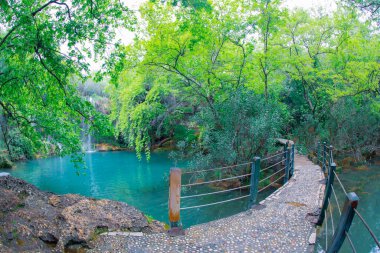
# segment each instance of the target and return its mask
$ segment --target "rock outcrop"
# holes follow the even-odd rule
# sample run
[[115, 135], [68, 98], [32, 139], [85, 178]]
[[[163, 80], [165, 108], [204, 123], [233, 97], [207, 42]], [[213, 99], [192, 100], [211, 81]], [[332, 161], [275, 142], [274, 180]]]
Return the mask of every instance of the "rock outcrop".
[[100, 200], [89, 198], [74, 194], [58, 195], [41, 191], [34, 186], [22, 180], [8, 176], [2, 176], [0, 180], [0, 252], [79, 252], [83, 252], [87, 249], [95, 246], [101, 233], [112, 231], [125, 231], [149, 233], [164, 232], [164, 224], [157, 221], [148, 220], [143, 213], [125, 203], [108, 200]]

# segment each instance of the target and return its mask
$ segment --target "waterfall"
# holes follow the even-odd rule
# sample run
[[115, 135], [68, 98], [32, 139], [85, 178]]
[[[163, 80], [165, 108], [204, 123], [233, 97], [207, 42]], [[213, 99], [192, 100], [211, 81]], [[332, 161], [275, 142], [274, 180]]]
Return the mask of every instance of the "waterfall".
[[89, 130], [90, 126], [88, 124], [87, 127], [87, 132], [85, 133], [87, 136], [86, 140], [84, 144], [85, 144], [84, 147], [85, 145], [84, 151], [87, 152], [95, 152], [96, 150], [95, 151], [95, 146], [92, 142], [92, 138], [91, 134]]
[[[95, 146], [92, 142], [92, 136], [90, 130], [90, 125], [84, 122], [83, 118], [82, 120], [82, 147], [83, 151], [87, 153], [96, 152]], [[88, 100], [90, 103], [94, 105], [93, 98], [89, 96]]]

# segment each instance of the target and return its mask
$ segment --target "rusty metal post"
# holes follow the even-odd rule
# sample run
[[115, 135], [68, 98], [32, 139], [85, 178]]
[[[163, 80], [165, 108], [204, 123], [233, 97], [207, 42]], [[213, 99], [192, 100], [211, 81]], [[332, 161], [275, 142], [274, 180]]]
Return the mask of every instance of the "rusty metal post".
[[171, 236], [183, 235], [184, 233], [180, 220], [180, 206], [181, 184], [181, 169], [175, 168], [171, 168], [170, 172], [170, 176], [169, 199], [169, 215], [170, 229], [167, 233]]

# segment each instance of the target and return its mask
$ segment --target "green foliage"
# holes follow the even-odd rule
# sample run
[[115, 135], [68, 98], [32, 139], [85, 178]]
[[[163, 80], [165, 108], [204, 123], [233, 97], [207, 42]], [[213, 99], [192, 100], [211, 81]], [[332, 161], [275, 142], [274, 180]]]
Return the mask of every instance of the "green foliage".
[[379, 98], [373, 101], [366, 98], [360, 100], [349, 97], [345, 97], [338, 100], [331, 109], [331, 115], [328, 124], [328, 128], [333, 135], [330, 138], [338, 149], [350, 151], [357, 160], [361, 160], [362, 153], [370, 153], [376, 150], [379, 144], [380, 136], [380, 111], [378, 110], [374, 111], [374, 103], [379, 104]]
[[[196, 167], [231, 164], [249, 160], [255, 155], [272, 151], [275, 138], [281, 136], [294, 137], [306, 148], [314, 145], [317, 139], [336, 143], [340, 149], [350, 150], [358, 156], [362, 152], [373, 150], [379, 144], [379, 126], [380, 34], [378, 28], [369, 21], [362, 21], [356, 9], [339, 6], [337, 10], [326, 14], [280, 8], [282, 2], [275, 0], [251, 1], [226, 0], [218, 1], [193, 0], [148, 1], [140, 8], [141, 22], [137, 23], [135, 17], [119, 0], [58, 2], [54, 1], [26, 0], [17, 2], [1, 1], [0, 9], [0, 61], [0, 95], [2, 146], [13, 159], [23, 156], [31, 157], [36, 153], [76, 154], [72, 160], [81, 161], [82, 157], [77, 153], [80, 149], [81, 125], [91, 125], [88, 131], [105, 140], [114, 134], [120, 142], [136, 150], [139, 157], [145, 152], [148, 160], [151, 148], [168, 141], [178, 146], [180, 156], [191, 156]], [[135, 29], [135, 41], [129, 45], [113, 44], [116, 28]], [[92, 57], [97, 59], [106, 53], [110, 54], [94, 81], [90, 78], [88, 58]], [[356, 2], [370, 8], [377, 5], [376, 1]], [[115, 128], [106, 124], [106, 114]]]
[[274, 101], [265, 101], [264, 96], [255, 94], [253, 92], [242, 89], [230, 92], [230, 96], [223, 101], [215, 104], [215, 109], [219, 117], [215, 118], [210, 108], [206, 107], [194, 116], [194, 120], [199, 128], [199, 138], [198, 142], [188, 142], [185, 147], [190, 145], [189, 153], [191, 168], [203, 168], [243, 163], [252, 160], [255, 155], [263, 155], [269, 151], [273, 151], [276, 138], [280, 137], [282, 128], [285, 126], [287, 115], [283, 112], [284, 106]]
[[13, 167], [13, 163], [9, 160], [7, 155], [3, 153], [1, 153], [0, 156], [0, 168], [11, 168]]
[[[144, 24], [136, 27], [136, 38], [133, 44], [120, 49], [124, 56], [111, 63], [114, 86], [109, 87], [112, 104], [111, 118], [130, 146], [135, 147], [138, 153], [143, 152], [148, 154], [152, 146], [167, 138], [173, 139], [179, 150], [176, 157], [192, 157], [194, 167], [205, 167], [218, 164], [231, 164], [251, 159], [254, 154], [263, 154], [273, 149], [274, 137], [285, 136], [296, 139], [305, 149], [315, 145], [316, 139], [321, 140], [342, 142], [354, 133], [352, 126], [362, 124], [360, 128], [372, 129], [371, 125], [378, 125], [378, 115], [380, 40], [378, 30], [367, 22], [361, 21], [353, 9], [342, 7], [328, 15], [322, 12], [311, 14], [303, 10], [291, 11], [280, 8], [280, 1], [209, 1], [210, 8], [194, 8], [196, 1], [151, 1], [140, 7]], [[380, 136], [374, 134], [360, 134], [353, 138], [360, 147], [377, 145]], [[348, 124], [344, 131], [335, 124]], [[356, 114], [348, 120], [348, 110]], [[349, 148], [344, 145], [339, 145], [343, 149]], [[352, 99], [353, 103], [343, 102]]]
[[[199, 10], [203, 9], [209, 11], [211, 11], [211, 7], [210, 3], [206, 0], [173, 0], [169, 1], [166, 1], [170, 3], [174, 6], [178, 6], [184, 8], [191, 8], [195, 10]], [[154, 3], [157, 1], [155, 0], [149, 0]]]
[[105, 131], [109, 130], [104, 116], [96, 112], [91, 104], [80, 96], [77, 90], [78, 77], [82, 82], [90, 76], [88, 58], [101, 56], [108, 50], [113, 50], [108, 41], [114, 38], [116, 28], [121, 26], [129, 28], [134, 21], [131, 12], [117, 0], [88, 1], [80, 0], [68, 3], [55, 1], [26, 0], [24, 1], [1, 1], [0, 10], [0, 83], [0, 103], [1, 113], [7, 120], [12, 132], [16, 132], [20, 137], [15, 138], [12, 142], [13, 149], [11, 153], [22, 153], [30, 155], [29, 148], [40, 150], [48, 143], [57, 147], [56, 152], [62, 155], [74, 153], [80, 151], [80, 125], [82, 121], [93, 126], [90, 131]]

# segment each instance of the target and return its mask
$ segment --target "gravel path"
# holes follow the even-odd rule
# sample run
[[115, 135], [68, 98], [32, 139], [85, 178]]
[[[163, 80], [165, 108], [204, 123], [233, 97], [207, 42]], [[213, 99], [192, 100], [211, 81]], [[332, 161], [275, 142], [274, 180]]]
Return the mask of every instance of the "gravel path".
[[252, 209], [227, 218], [191, 227], [187, 231], [186, 235], [172, 238], [165, 234], [113, 235], [100, 235], [96, 247], [89, 252], [217, 252], [312, 252], [314, 247], [311, 243], [315, 235], [314, 225], [310, 223], [309, 214], [314, 212], [318, 209], [323, 191], [320, 181], [323, 177], [319, 166], [315, 165], [304, 156], [296, 155], [294, 177], [285, 185]]

